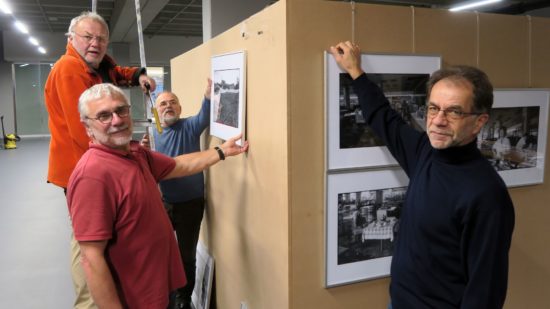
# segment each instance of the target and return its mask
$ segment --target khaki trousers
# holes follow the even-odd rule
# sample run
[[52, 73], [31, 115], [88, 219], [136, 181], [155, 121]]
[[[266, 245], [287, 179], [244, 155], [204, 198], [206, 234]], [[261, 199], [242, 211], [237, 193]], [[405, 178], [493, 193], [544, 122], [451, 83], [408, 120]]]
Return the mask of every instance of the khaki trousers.
[[85, 274], [81, 266], [80, 259], [80, 248], [78, 243], [74, 237], [74, 234], [71, 235], [71, 273], [75, 291], [74, 309], [97, 309], [97, 307], [94, 303], [87, 285], [86, 281]]

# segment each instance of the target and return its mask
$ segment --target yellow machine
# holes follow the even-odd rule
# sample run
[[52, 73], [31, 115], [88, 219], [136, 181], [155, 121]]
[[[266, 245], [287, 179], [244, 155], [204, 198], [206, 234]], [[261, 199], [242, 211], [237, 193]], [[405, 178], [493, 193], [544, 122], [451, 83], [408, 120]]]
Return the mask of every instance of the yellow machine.
[[20, 137], [14, 134], [8, 134], [6, 135], [5, 133], [3, 121], [4, 116], [3, 115], [0, 117], [1, 125], [2, 125], [3, 141], [4, 149], [16, 149], [16, 142], [20, 140]]

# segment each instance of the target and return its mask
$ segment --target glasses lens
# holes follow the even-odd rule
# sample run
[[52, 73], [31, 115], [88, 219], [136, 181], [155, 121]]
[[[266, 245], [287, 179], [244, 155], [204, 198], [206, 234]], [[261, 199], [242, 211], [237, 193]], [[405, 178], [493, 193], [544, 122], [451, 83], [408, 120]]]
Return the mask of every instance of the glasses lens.
[[101, 122], [105, 124], [105, 123], [109, 123], [112, 119], [112, 113], [104, 113], [97, 115], [97, 117], [96, 118]]
[[119, 117], [127, 117], [129, 114], [130, 106], [121, 106], [123, 107], [119, 107], [115, 112]]

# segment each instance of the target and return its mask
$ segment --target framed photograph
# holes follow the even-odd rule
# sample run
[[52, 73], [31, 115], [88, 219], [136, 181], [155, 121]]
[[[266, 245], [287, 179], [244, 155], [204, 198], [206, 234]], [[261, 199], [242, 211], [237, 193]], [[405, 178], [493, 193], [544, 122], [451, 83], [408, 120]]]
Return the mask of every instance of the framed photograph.
[[196, 280], [192, 296], [192, 301], [195, 309], [209, 309], [210, 301], [214, 269], [214, 261], [213, 257], [209, 255], [207, 249], [202, 242], [199, 241], [197, 246], [196, 265]]
[[246, 55], [245, 51], [213, 56], [211, 59], [211, 76], [212, 80], [210, 130], [210, 134], [225, 140], [243, 132], [242, 140], [238, 142], [239, 146], [245, 138], [244, 133], [245, 133], [246, 89]]
[[[361, 167], [388, 166], [397, 164], [383, 143], [365, 123], [359, 104], [357, 96], [354, 92], [349, 74], [343, 72], [337, 65], [331, 54], [325, 53], [325, 83], [327, 155], [327, 170], [349, 169]], [[382, 88], [392, 107], [400, 113], [407, 122], [419, 130], [423, 130], [425, 126], [425, 115], [426, 83], [431, 73], [439, 69], [441, 65], [441, 58], [437, 56], [406, 55], [361, 54], [362, 67], [370, 79]]]
[[328, 174], [326, 183], [327, 189], [325, 218], [326, 228], [326, 287], [330, 287], [389, 276], [391, 260], [393, 253], [395, 236], [398, 229], [401, 211], [405, 198], [408, 182], [407, 175], [400, 169], [394, 168], [382, 170]]
[[490, 161], [509, 187], [543, 183], [548, 121], [548, 108], [550, 97], [550, 89], [495, 89], [494, 94], [494, 103], [489, 120], [478, 136], [478, 146], [486, 158]]

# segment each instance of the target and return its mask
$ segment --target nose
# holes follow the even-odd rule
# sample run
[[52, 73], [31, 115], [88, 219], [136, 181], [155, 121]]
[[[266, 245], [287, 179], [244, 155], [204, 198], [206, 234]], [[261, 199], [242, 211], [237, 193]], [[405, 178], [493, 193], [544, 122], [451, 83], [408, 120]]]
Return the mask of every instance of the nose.
[[433, 117], [432, 122], [437, 125], [446, 125], [448, 122], [447, 117], [444, 111], [442, 110], [441, 110]]
[[121, 117], [116, 113], [115, 112], [112, 114], [111, 125], [116, 126], [120, 125], [124, 123], [124, 118]]

